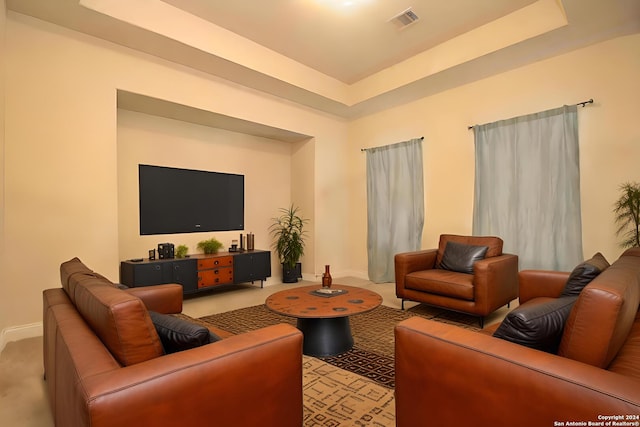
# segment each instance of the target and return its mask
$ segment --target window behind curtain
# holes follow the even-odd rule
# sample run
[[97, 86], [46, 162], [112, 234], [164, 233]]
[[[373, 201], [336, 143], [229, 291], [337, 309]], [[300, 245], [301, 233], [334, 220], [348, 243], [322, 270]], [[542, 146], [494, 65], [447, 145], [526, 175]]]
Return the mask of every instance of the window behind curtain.
[[396, 253], [420, 249], [424, 217], [424, 199], [422, 139], [415, 139], [405, 142], [366, 150], [367, 166], [368, 266], [369, 279], [375, 283], [395, 282], [394, 257]]
[[570, 271], [583, 260], [581, 227], [579, 152], [576, 106], [565, 106], [560, 108], [474, 127], [476, 156], [475, 186], [473, 228], [473, 235], [495, 235], [504, 239], [504, 251], [519, 255], [520, 269], [545, 269]]

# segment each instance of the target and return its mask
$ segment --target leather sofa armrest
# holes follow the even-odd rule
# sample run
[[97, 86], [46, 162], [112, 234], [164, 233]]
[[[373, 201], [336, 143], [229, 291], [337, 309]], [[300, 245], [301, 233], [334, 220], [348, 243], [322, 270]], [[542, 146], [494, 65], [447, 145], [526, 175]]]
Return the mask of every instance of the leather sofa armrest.
[[168, 314], [176, 314], [182, 312], [183, 294], [183, 287], [178, 284], [164, 284], [160, 285], [128, 288], [124, 291], [140, 298], [143, 302], [148, 310], [154, 311], [159, 313]]
[[428, 249], [425, 250], [401, 253], [396, 254], [394, 258], [396, 289], [396, 295], [399, 297], [403, 297], [405, 275], [417, 271], [427, 270], [435, 268], [435, 264], [437, 253], [437, 249]]
[[522, 304], [534, 298], [541, 297], [546, 297], [555, 298], [559, 297], [563, 290], [566, 282], [570, 274], [569, 272], [565, 272], [546, 270], [522, 270], [519, 274], [519, 303]]
[[119, 427], [133, 425], [197, 427], [202, 425], [241, 426], [269, 426], [298, 427], [302, 425], [302, 333], [291, 325], [281, 324], [237, 335], [204, 346], [156, 358], [145, 362], [86, 378], [82, 385], [86, 401], [77, 407], [90, 407], [92, 425]]
[[475, 300], [477, 305], [484, 308], [484, 312], [488, 314], [504, 304], [504, 301], [510, 301], [518, 298], [518, 256], [504, 253], [503, 255], [483, 259], [474, 263], [474, 274]]
[[471, 425], [484, 426], [514, 423], [526, 427], [552, 426], [557, 421], [601, 421], [597, 416], [608, 414], [640, 414], [640, 398], [637, 381], [621, 375], [558, 356], [538, 351], [483, 334], [446, 324], [415, 317], [399, 323], [395, 328], [396, 412], [396, 426], [403, 427], [422, 425], [427, 416], [431, 425]]

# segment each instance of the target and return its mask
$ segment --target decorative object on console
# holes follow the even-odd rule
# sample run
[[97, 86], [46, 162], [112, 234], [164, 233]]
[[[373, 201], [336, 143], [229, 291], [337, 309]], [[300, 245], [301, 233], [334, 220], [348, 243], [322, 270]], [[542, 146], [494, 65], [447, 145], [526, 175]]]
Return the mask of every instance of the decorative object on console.
[[251, 232], [246, 235], [246, 243], [247, 243], [246, 248], [249, 252], [250, 251], [254, 250], [255, 237], [253, 233], [252, 234]]
[[176, 250], [175, 254], [177, 258], [184, 258], [187, 256], [188, 252], [188, 247], [185, 245], [179, 245]]
[[161, 243], [159, 244], [158, 245], [158, 255], [159, 259], [171, 259], [175, 257], [175, 249], [173, 244], [171, 243]]
[[155, 260], [156, 256], [156, 249], [152, 249], [148, 251], [149, 256], [149, 260]]
[[620, 244], [621, 247], [626, 248], [636, 246], [640, 246], [640, 184], [635, 182], [626, 182], [619, 187], [622, 194], [615, 204], [614, 212], [615, 214], [615, 222], [619, 225], [615, 235], [622, 236], [624, 240]]
[[224, 245], [214, 237], [212, 238], [198, 242], [197, 247], [203, 250], [205, 254], [213, 254], [217, 253], [219, 249]]
[[325, 288], [330, 288], [332, 284], [332, 278], [330, 272], [330, 267], [329, 265], [325, 265], [325, 271], [322, 276], [322, 287]]
[[272, 219], [273, 222], [269, 229], [271, 234], [274, 239], [273, 246], [283, 266], [283, 283], [296, 283], [301, 275], [300, 273], [301, 269], [298, 265], [300, 258], [304, 255], [304, 251], [306, 232], [303, 226], [309, 221], [299, 214], [299, 208], [292, 205], [288, 208], [280, 208], [281, 216]]
[[238, 252], [238, 240], [234, 239], [233, 238], [231, 245], [229, 249], [229, 252]]

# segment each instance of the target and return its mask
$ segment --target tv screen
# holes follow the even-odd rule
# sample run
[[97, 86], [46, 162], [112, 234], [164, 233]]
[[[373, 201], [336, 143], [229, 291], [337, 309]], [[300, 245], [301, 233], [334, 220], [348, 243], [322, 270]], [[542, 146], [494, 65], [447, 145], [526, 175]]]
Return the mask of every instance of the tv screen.
[[139, 164], [139, 175], [140, 235], [147, 235], [238, 230], [244, 229], [244, 175], [175, 168]]

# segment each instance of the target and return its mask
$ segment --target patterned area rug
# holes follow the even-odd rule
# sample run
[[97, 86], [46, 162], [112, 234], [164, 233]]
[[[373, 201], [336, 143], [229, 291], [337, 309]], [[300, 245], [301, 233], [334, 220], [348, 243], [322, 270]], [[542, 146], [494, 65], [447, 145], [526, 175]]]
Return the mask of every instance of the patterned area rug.
[[[336, 356], [321, 358], [326, 362], [338, 367], [355, 373], [377, 382], [386, 387], [394, 388], [394, 326], [401, 321], [417, 315], [423, 317], [478, 331], [478, 321], [476, 317], [440, 309], [421, 304], [406, 311], [398, 310], [385, 306], [381, 306], [369, 312], [349, 317], [354, 341], [354, 346], [352, 350]], [[274, 313], [264, 305], [259, 305], [203, 317], [197, 320], [208, 326], [213, 326], [235, 334], [257, 329], [270, 325], [280, 323], [288, 323], [296, 326], [296, 319]]]
[[[304, 427], [389, 426], [395, 426], [394, 380], [394, 325], [415, 315], [473, 330], [479, 330], [477, 318], [424, 305], [419, 305], [405, 311], [381, 306], [369, 312], [349, 317], [355, 346], [349, 351], [333, 357], [318, 358], [304, 356], [303, 366], [304, 410]], [[264, 305], [259, 305], [194, 319], [182, 314], [178, 316], [236, 334], [279, 323], [296, 324], [296, 319], [274, 313]]]
[[393, 389], [385, 387], [351, 372], [336, 367], [311, 356], [303, 356], [303, 381], [304, 427], [366, 426], [395, 426], [395, 412], [394, 393]]

